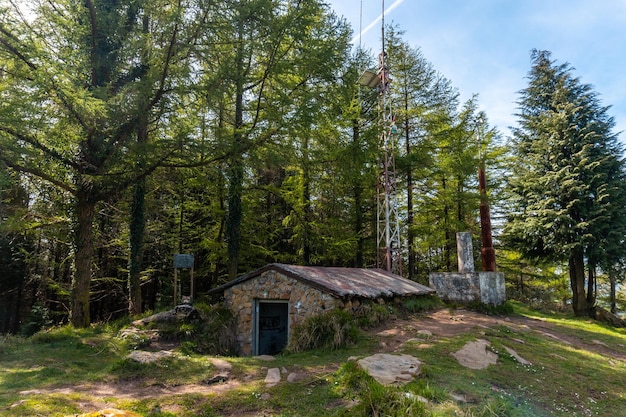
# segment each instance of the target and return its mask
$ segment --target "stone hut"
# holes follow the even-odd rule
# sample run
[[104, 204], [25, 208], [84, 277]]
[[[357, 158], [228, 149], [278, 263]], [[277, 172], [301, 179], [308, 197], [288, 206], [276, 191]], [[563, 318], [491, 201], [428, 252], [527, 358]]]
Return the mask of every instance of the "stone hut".
[[212, 290], [211, 294], [223, 294], [224, 304], [234, 312], [237, 318], [238, 342], [241, 354], [246, 355], [276, 354], [283, 350], [287, 344], [292, 329], [307, 318], [335, 308], [350, 310], [369, 300], [383, 302], [409, 296], [434, 294], [435, 290], [386, 271], [379, 269], [302, 266], [279, 264], [270, 264]]

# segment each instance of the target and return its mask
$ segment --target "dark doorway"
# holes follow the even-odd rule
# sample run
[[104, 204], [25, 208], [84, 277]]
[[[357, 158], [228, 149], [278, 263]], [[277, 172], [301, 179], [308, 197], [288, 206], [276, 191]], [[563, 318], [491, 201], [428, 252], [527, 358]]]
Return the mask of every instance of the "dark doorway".
[[281, 352], [286, 347], [288, 340], [288, 302], [265, 302], [259, 301], [258, 308], [258, 355], [274, 355]]

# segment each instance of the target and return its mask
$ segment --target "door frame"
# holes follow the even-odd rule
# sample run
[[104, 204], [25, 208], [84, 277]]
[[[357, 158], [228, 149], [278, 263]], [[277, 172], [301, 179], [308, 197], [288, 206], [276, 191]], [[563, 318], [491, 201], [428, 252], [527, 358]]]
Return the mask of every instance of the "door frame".
[[287, 304], [287, 341], [289, 340], [290, 334], [290, 329], [291, 321], [289, 311], [289, 300], [273, 299], [261, 299], [255, 298], [253, 305], [253, 321], [252, 344], [252, 353], [254, 356], [259, 355], [259, 341], [260, 331], [259, 327], [260, 315], [260, 305], [265, 303], [270, 304]]

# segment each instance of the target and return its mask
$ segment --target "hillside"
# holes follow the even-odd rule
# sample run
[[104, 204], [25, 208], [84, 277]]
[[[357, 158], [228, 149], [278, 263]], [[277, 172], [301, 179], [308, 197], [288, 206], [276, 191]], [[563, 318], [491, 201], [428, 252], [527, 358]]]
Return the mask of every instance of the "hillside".
[[[129, 410], [141, 416], [340, 416], [345, 415], [494, 416], [619, 416], [626, 407], [626, 330], [606, 327], [590, 321], [559, 315], [543, 315], [516, 304], [514, 315], [492, 316], [467, 310], [442, 309], [391, 319], [384, 324], [363, 334], [355, 345], [344, 349], [280, 355], [274, 358], [211, 357], [186, 353], [185, 347], [166, 341], [149, 345], [145, 340], [123, 341], [118, 337], [120, 328], [112, 325], [83, 330], [66, 327], [38, 334], [29, 339], [3, 338], [0, 347], [3, 372], [0, 378], [0, 416], [62, 416], [89, 413], [106, 408]], [[383, 387], [359, 369], [354, 360], [376, 353], [410, 354], [421, 361], [421, 372], [412, 382], [400, 387]], [[475, 341], [484, 341], [483, 351], [496, 362], [482, 369], [471, 369], [472, 355], [464, 362], [453, 355]], [[155, 362], [141, 363], [127, 357], [134, 352], [150, 352], [163, 356]], [[280, 381], [271, 383], [267, 377], [277, 367]]]

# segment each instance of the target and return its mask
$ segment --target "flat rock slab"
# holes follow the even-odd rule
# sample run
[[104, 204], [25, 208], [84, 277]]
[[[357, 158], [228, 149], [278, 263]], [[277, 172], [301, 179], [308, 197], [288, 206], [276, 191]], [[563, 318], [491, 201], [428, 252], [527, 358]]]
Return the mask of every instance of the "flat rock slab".
[[384, 385], [396, 384], [404, 384], [410, 382], [414, 377], [418, 375], [420, 371], [421, 363], [418, 359], [410, 355], [376, 354], [371, 356], [358, 360], [358, 364], [374, 378], [375, 380]]
[[172, 352], [168, 351], [149, 352], [147, 351], [134, 351], [129, 354], [129, 358], [137, 362], [147, 364], [145, 363], [149, 363], [156, 362], [174, 355]]
[[468, 342], [465, 346], [455, 353], [452, 354], [462, 366], [471, 369], [484, 369], [493, 364], [497, 364], [498, 355], [486, 349], [491, 345], [489, 341], [483, 339], [479, 339], [472, 342]]

